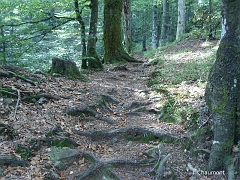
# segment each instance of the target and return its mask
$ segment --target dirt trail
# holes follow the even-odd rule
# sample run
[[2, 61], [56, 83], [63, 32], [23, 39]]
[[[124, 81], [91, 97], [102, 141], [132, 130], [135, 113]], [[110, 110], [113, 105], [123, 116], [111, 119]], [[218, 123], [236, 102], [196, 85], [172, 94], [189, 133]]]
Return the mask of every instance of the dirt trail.
[[[207, 161], [203, 155], [199, 155], [193, 158], [189, 151], [184, 149], [185, 138], [188, 138], [188, 133], [184, 126], [161, 122], [156, 116], [159, 112], [161, 108], [161, 101], [162, 95], [153, 91], [152, 89], [146, 86], [150, 74], [155, 67], [146, 63], [130, 63], [125, 66], [113, 67], [115, 66], [105, 66], [105, 70], [86, 74], [92, 81], [90, 82], [84, 82], [69, 80], [63, 78], [46, 76], [37, 73], [31, 75], [42, 81], [36, 86], [15, 78], [1, 78], [4, 87], [13, 87], [19, 91], [33, 93], [47, 93], [58, 98], [54, 99], [43, 98], [29, 102], [20, 101], [18, 107], [16, 115], [15, 112], [16, 99], [10, 99], [0, 98], [5, 113], [1, 118], [1, 123], [11, 125], [18, 135], [11, 141], [7, 140], [1, 136], [0, 146], [2, 147], [0, 156], [7, 155], [13, 155], [20, 156], [15, 151], [16, 144], [21, 144], [29, 147], [29, 141], [33, 138], [38, 139], [45, 138], [47, 132], [59, 125], [63, 131], [70, 134], [69, 138], [75, 141], [78, 145], [75, 149], [82, 154], [78, 161], [73, 163], [63, 170], [59, 171], [53, 166], [49, 158], [49, 149], [46, 145], [38, 151], [33, 153], [29, 160], [31, 166], [25, 167], [19, 167], [3, 166], [4, 174], [3, 179], [33, 179], [38, 180], [44, 178], [47, 173], [51, 170], [56, 170], [61, 179], [79, 179], [85, 172], [89, 173], [85, 179], [91, 179], [91, 173], [102, 172], [106, 175], [110, 174], [104, 171], [111, 171], [112, 175], [120, 179], [133, 180], [153, 179], [158, 175], [153, 170], [159, 158], [161, 160], [169, 154], [171, 154], [166, 163], [166, 169], [164, 173], [164, 179], [189, 179], [192, 173], [188, 166], [189, 162], [195, 167], [201, 168], [206, 165]], [[155, 161], [151, 163], [147, 150], [159, 145], [161, 146], [161, 154], [155, 154]], [[179, 143], [173, 143], [171, 138], [165, 141], [158, 140], [161, 136], [172, 137]], [[143, 138], [147, 139], [151, 132], [156, 138], [149, 142], [142, 142]], [[81, 116], [70, 116], [66, 112], [76, 110]], [[95, 163], [95, 170], [88, 169]], [[138, 166], [144, 161], [148, 162], [143, 166]], [[92, 158], [92, 162], [86, 159], [86, 157]], [[132, 141], [137, 138], [141, 141]]]

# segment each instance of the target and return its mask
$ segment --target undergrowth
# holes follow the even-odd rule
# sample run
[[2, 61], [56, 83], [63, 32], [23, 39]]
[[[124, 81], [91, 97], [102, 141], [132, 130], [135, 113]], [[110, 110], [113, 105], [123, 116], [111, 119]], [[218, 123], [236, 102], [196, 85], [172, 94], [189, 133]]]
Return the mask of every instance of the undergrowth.
[[195, 104], [200, 101], [203, 101], [204, 91], [209, 71], [214, 62], [217, 48], [216, 42], [202, 42], [186, 41], [186, 45], [182, 41], [171, 46], [162, 47], [144, 55], [150, 60], [150, 63], [156, 68], [150, 75], [150, 79], [147, 83], [147, 86], [152, 86], [156, 94], [161, 94], [161, 102], [160, 112], [158, 116], [159, 121], [163, 121], [169, 123], [174, 123], [189, 126], [195, 124], [199, 116], [198, 109]]

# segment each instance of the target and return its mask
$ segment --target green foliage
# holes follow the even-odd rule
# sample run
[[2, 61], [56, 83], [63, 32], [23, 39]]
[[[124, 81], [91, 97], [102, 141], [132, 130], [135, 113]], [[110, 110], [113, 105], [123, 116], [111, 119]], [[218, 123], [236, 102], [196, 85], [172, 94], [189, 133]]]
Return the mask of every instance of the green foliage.
[[[156, 93], [161, 94], [161, 108], [158, 117], [159, 120], [164, 122], [171, 123], [183, 124], [189, 126], [196, 123], [199, 116], [197, 110], [193, 108], [189, 102], [192, 97], [193, 102], [195, 98], [199, 98], [200, 94], [196, 93], [193, 96], [190, 91], [181, 90], [187, 87], [192, 88], [201, 88], [206, 85], [207, 78], [208, 74], [210, 68], [214, 62], [216, 56], [215, 55], [216, 50], [215, 47], [210, 48], [199, 51], [197, 56], [193, 55], [196, 53], [196, 47], [188, 46], [183, 46], [185, 39], [180, 42], [175, 42], [170, 45], [156, 49], [153, 54], [148, 54], [148, 58], [152, 61], [149, 62], [157, 67], [155, 69], [150, 75], [150, 79], [147, 83], [147, 86], [152, 86]], [[185, 58], [191, 54], [193, 53], [191, 60]], [[206, 43], [205, 41], [204, 46], [208, 47], [211, 43]], [[164, 60], [166, 56], [169, 60]], [[192, 42], [187, 40], [186, 42]]]
[[26, 159], [30, 158], [32, 155], [31, 150], [29, 148], [22, 145], [18, 144], [15, 149], [15, 152], [18, 154], [20, 154], [21, 158]]
[[71, 147], [71, 145], [73, 145], [71, 141], [68, 139], [50, 139], [48, 145], [49, 147], [53, 146], [60, 147]]
[[30, 149], [34, 151], [39, 151], [41, 147], [41, 141], [37, 139], [33, 138], [32, 140], [31, 138], [30, 145]]
[[221, 16], [220, 11], [221, 13], [220, 7], [221, 7], [219, 2], [217, 2], [213, 1], [212, 8], [212, 13], [210, 12], [209, 5], [206, 5], [198, 6], [195, 8], [195, 12], [194, 16], [189, 23], [186, 28], [189, 33], [194, 37], [199, 38], [219, 38], [220, 36], [219, 30], [220, 32], [221, 30]]
[[16, 90], [12, 90], [14, 89], [8, 88], [9, 87], [4, 88], [0, 86], [0, 94], [2, 97], [11, 98], [16, 98], [17, 94], [16, 95]]

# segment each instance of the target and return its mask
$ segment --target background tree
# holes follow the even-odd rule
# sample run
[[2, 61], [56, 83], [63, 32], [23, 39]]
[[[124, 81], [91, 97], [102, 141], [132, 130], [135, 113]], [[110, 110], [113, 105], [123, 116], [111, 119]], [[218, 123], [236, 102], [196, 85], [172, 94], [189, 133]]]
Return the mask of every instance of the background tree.
[[88, 60], [88, 68], [98, 68], [102, 69], [103, 67], [99, 57], [96, 50], [97, 35], [97, 31], [98, 13], [98, 0], [91, 0], [91, 5], [90, 3], [91, 11], [90, 26], [88, 39], [87, 52], [87, 57], [83, 58], [82, 63], [82, 64], [86, 65], [86, 61], [85, 63], [84, 61]]
[[232, 153], [232, 149], [233, 145], [239, 143], [240, 137], [240, 120], [239, 116], [240, 110], [240, 103], [239, 99], [240, 91], [240, 63], [239, 59], [240, 49], [240, 10], [239, 12], [240, 4], [240, 0], [222, 0], [224, 9], [224, 14], [226, 21], [226, 33], [223, 37], [220, 43], [215, 64], [213, 66], [210, 71], [209, 77], [206, 89], [205, 96], [207, 104], [209, 107], [212, 114], [213, 120], [213, 124], [214, 140], [212, 146], [209, 162], [209, 168], [212, 170], [226, 170], [232, 163], [233, 165], [234, 157]]
[[124, 0], [123, 10], [124, 12], [124, 42], [125, 48], [128, 53], [131, 53], [132, 49], [132, 39], [131, 30], [132, 32], [131, 25], [131, 15], [132, 17], [131, 10], [131, 0]]
[[167, 40], [167, 34], [168, 30], [167, 32], [169, 25], [169, 5], [168, 0], [163, 0], [162, 3], [163, 10], [162, 15], [162, 20], [160, 40], [160, 46], [164, 46], [166, 44]]
[[133, 0], [132, 3], [132, 9], [131, 7], [132, 13], [132, 22], [131, 20], [132, 26], [132, 39], [135, 49], [139, 49], [141, 51], [148, 51], [146, 50], [150, 48], [146, 48], [150, 46], [151, 46], [152, 33], [151, 33], [150, 29], [152, 29], [152, 4], [150, 4], [146, 1], [139, 1]]
[[176, 36], [176, 40], [180, 38], [179, 37], [185, 32], [185, 0], [178, 0], [178, 16], [177, 29]]
[[[78, 65], [86, 65], [84, 59], [89, 56], [87, 51], [86, 44], [89, 39], [90, 27], [91, 9], [89, 8], [90, 0], [75, 0], [71, 1], [67, 0], [52, 0], [51, 2], [47, 0], [38, 0], [34, 1], [26, 0], [24, 4], [19, 0], [13, 1], [2, 1], [0, 4], [1, 17], [0, 28], [1, 28], [0, 43], [1, 61], [22, 66], [29, 69], [39, 69], [44, 70], [49, 69], [52, 57], [56, 56], [65, 59], [73, 60]], [[131, 0], [131, 6], [129, 0], [125, 0], [126, 8], [124, 12], [128, 12], [128, 23], [121, 22], [119, 33], [121, 36], [121, 47], [124, 39], [123, 49], [129, 53], [130, 47], [126, 41], [131, 42], [132, 49], [132, 53], [138, 53], [142, 54], [142, 50], [148, 50], [152, 48], [153, 33], [153, 0], [143, 1], [145, 0]], [[212, 4], [212, 8], [211, 19], [209, 15], [209, 1], [203, 1], [200, 3], [190, 0], [186, 0], [186, 31], [192, 38], [203, 38], [207, 39], [209, 34], [209, 25], [211, 24], [213, 38], [220, 37], [221, 27], [219, 4], [218, 0], [211, 0]], [[178, 11], [178, 3], [174, 0], [168, 0], [169, 8], [169, 16], [168, 29], [166, 33], [162, 32], [162, 36], [167, 35], [166, 44], [175, 40], [176, 38]], [[103, 21], [104, 9], [104, 4], [103, 0], [99, 0], [99, 9], [100, 11], [98, 20], [96, 50], [101, 60], [104, 55]], [[165, 4], [158, 0], [158, 6], [157, 10], [158, 16], [157, 28], [160, 30], [159, 26], [164, 19], [165, 15], [161, 12]], [[156, 44], [161, 33], [155, 30]], [[78, 2], [78, 8], [74, 7]], [[125, 34], [128, 28], [128, 35]], [[114, 35], [114, 38], [118, 36]]]
[[[86, 47], [86, 34], [85, 30], [86, 32], [85, 24], [84, 22], [81, 13], [82, 15], [82, 9], [80, 10], [79, 6], [79, 2], [78, 0], [74, 0], [75, 9], [76, 15], [76, 19], [79, 23], [81, 26], [81, 40], [82, 52], [82, 56], [83, 60], [85, 58], [87, 53], [86, 50], [87, 52]], [[83, 61], [82, 62], [82, 68], [85, 69], [86, 69], [87, 65], [85, 60]]]
[[153, 21], [152, 25], [153, 23], [152, 34], [152, 48], [155, 49], [158, 47], [158, 0], [153, 0], [153, 18], [152, 23]]
[[122, 40], [122, 16], [123, 4], [123, 0], [104, 0], [104, 59], [104, 63], [108, 63], [119, 62], [124, 61], [135, 62], [136, 60], [127, 54], [123, 47]]

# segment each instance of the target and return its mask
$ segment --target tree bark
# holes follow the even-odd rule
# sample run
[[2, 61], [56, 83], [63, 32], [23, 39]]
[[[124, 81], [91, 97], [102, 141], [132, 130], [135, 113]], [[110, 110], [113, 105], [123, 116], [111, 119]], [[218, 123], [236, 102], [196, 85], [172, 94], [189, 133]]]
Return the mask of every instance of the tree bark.
[[146, 40], [146, 35], [143, 35], [142, 46], [142, 51], [147, 51]]
[[157, 0], [153, 0], [153, 23], [152, 38], [152, 48], [155, 49], [158, 47], [158, 7]]
[[169, 5], [168, 0], [163, 0], [163, 7], [162, 22], [161, 30], [160, 41], [160, 46], [162, 46], [166, 45], [167, 39], [167, 34], [169, 19]]
[[[2, 45], [0, 46], [2, 46], [0, 50], [1, 53], [0, 58], [0, 65], [1, 63], [5, 64], [7, 62], [6, 59], [6, 41], [4, 40], [2, 41]], [[2, 39], [4, 39], [4, 31], [4, 27], [1, 27], [1, 35]]]
[[137, 62], [137, 60], [132, 57], [124, 50], [122, 42], [122, 21], [121, 21], [123, 6], [123, 0], [104, 0], [104, 57], [103, 59], [104, 63], [109, 63], [111, 64], [115, 62], [120, 62], [124, 61], [133, 62]]
[[84, 57], [82, 61], [86, 61], [82, 64], [87, 65], [88, 65], [87, 67], [83, 66], [81, 67], [84, 68], [95, 68], [102, 69], [103, 67], [99, 57], [96, 50], [97, 35], [97, 31], [98, 13], [98, 0], [91, 0], [91, 10], [90, 27], [88, 40], [87, 51], [87, 57]]
[[226, 7], [222, 6], [222, 14], [221, 12], [222, 16], [222, 23], [221, 21], [222, 25], [221, 36], [221, 40], [222, 39], [226, 32], [226, 19], [225, 12], [225, 8]]
[[123, 4], [124, 14], [124, 40], [125, 48], [128, 53], [131, 53], [132, 49], [131, 31], [131, 0], [124, 0], [124, 6]]
[[[83, 59], [86, 55], [86, 37], [85, 28], [85, 24], [82, 18], [81, 13], [82, 13], [79, 8], [79, 4], [78, 0], [74, 0], [75, 10], [76, 16], [76, 20], [80, 23], [81, 29], [81, 39], [82, 53], [82, 57]], [[82, 63], [82, 67], [86, 67], [86, 61], [83, 61]]]
[[183, 34], [184, 34], [185, 30], [185, 0], [178, 0], [178, 20], [177, 27], [176, 40], [180, 38], [179, 37]]
[[233, 156], [231, 152], [233, 144], [237, 144], [240, 139], [240, 103], [239, 99], [240, 93], [240, 60], [239, 56], [240, 52], [240, 10], [239, 12], [240, 4], [240, 0], [222, 0], [224, 6], [226, 11], [226, 33], [222, 39], [220, 43], [215, 64], [211, 68], [207, 85], [205, 95], [206, 102], [209, 107], [212, 114], [213, 120], [213, 126], [214, 138], [210, 155], [209, 164], [209, 168], [212, 170], [227, 170], [227, 168], [232, 162]]

